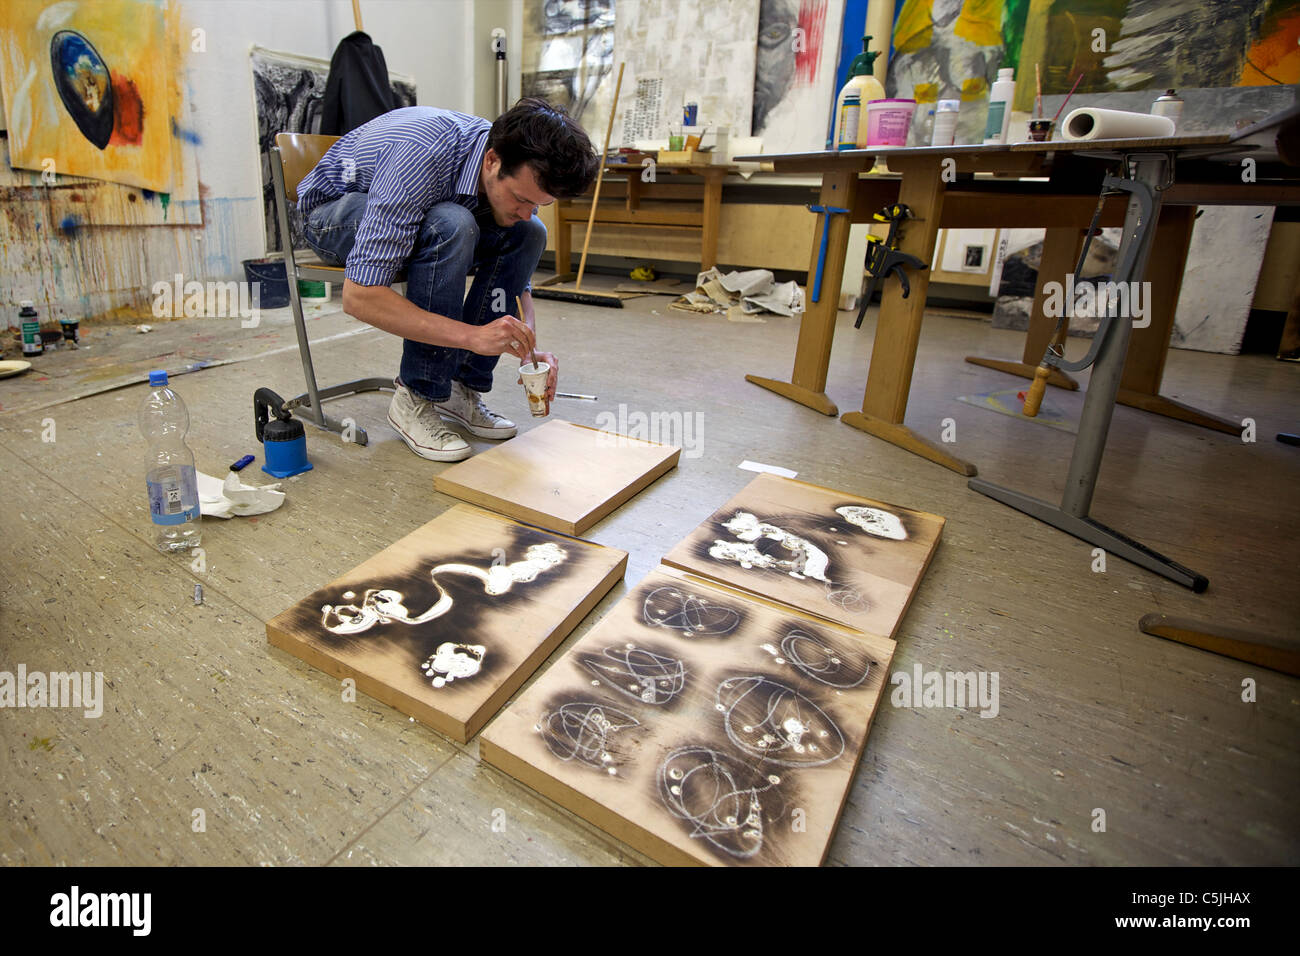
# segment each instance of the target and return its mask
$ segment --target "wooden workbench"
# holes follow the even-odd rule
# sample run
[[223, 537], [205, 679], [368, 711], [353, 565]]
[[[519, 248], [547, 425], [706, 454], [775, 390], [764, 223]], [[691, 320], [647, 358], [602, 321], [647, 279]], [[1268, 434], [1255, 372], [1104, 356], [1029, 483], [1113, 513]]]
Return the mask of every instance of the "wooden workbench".
[[[1042, 227], [1048, 231], [1023, 361], [971, 360], [1016, 374], [1032, 375], [1055, 325], [1042, 311], [1042, 285], [1073, 270], [1084, 232], [1094, 210], [1107, 162], [1083, 155], [1093, 152], [1158, 148], [1192, 160], [1223, 148], [1233, 137], [1226, 133], [1141, 140], [1031, 143], [991, 146], [896, 148], [738, 157], [773, 162], [780, 173], [821, 173], [819, 205], [852, 210], [832, 217], [821, 279], [822, 288], [838, 290], [843, 276], [850, 223], [871, 221], [872, 213], [891, 202], [908, 204], [915, 219], [903, 225], [898, 249], [930, 264], [939, 228]], [[1196, 203], [1253, 204], [1300, 201], [1300, 186], [1234, 182], [1210, 175], [1205, 182], [1187, 180], [1169, 189], [1146, 279], [1152, 282], [1151, 325], [1134, 333], [1119, 400], [1140, 408], [1225, 431], [1237, 431], [1238, 425], [1159, 396]], [[976, 467], [903, 425], [929, 281], [928, 268], [912, 275], [912, 294], [904, 300], [899, 282], [885, 281], [862, 409], [842, 416], [843, 421], [965, 475], [975, 475]], [[747, 374], [746, 379], [830, 416], [839, 411], [824, 391], [839, 298], [828, 294], [810, 305], [802, 317], [793, 370], [789, 381]], [[1122, 225], [1125, 203], [1117, 198], [1107, 201], [1100, 220], [1102, 226]], [[820, 244], [813, 244], [808, 287], [814, 284], [820, 256]], [[866, 175], [879, 158], [887, 161], [891, 176]], [[1056, 371], [1052, 384], [1078, 388], [1071, 378]], [[976, 172], [1004, 178], [974, 180]]]
[[[595, 223], [665, 227], [699, 230], [701, 238], [700, 253], [700, 272], [716, 265], [723, 177], [738, 172], [737, 166], [724, 164], [696, 165], [658, 163], [654, 167], [654, 181], [646, 183], [642, 178], [644, 167], [638, 163], [608, 163], [605, 167], [606, 176], [626, 176], [626, 187], [622, 203], [615, 204], [605, 200], [597, 207]], [[585, 227], [591, 211], [590, 198], [585, 197], [575, 200], [560, 200], [555, 205], [555, 227], [556, 272], [561, 275], [572, 271], [572, 228], [575, 223]], [[659, 177], [698, 176], [703, 183], [660, 183]], [[692, 208], [684, 208], [687, 199], [693, 201]]]

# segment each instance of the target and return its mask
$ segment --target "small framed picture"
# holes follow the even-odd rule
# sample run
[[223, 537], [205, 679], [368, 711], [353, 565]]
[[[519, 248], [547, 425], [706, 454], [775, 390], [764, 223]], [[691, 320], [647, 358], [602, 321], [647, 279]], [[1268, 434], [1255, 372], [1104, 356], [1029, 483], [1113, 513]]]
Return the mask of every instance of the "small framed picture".
[[984, 269], [986, 247], [982, 245], [966, 245], [964, 253], [964, 268], [969, 269], [980, 270]]

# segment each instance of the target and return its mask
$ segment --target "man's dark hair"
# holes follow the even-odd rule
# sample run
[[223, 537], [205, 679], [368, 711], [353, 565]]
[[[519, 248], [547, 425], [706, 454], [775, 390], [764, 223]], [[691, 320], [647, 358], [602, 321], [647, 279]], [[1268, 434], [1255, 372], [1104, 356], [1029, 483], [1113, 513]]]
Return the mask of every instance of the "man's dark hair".
[[513, 176], [521, 165], [526, 164], [532, 168], [542, 189], [557, 199], [573, 198], [582, 195], [597, 175], [598, 161], [594, 148], [582, 127], [561, 107], [553, 106], [541, 98], [525, 97], [492, 124], [487, 144], [501, 159], [500, 176]]

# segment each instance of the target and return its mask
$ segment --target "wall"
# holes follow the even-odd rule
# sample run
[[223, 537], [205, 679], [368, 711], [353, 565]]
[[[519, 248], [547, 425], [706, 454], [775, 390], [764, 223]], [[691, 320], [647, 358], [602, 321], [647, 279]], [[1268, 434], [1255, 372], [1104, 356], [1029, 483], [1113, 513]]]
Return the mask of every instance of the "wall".
[[[197, 135], [203, 226], [84, 226], [70, 236], [62, 232], [35, 188], [0, 188], [0, 220], [0, 308], [12, 317], [20, 299], [33, 299], [47, 322], [66, 314], [86, 320], [149, 313], [151, 284], [182, 272], [186, 279], [214, 280], [243, 279], [241, 260], [263, 255], [255, 117], [248, 56], [251, 45], [329, 59], [337, 42], [354, 29], [350, 0], [182, 0], [184, 93], [189, 128]], [[470, 0], [362, 0], [363, 26], [383, 51], [390, 70], [415, 77], [420, 103], [472, 111], [478, 98], [472, 77], [470, 32], [476, 19]], [[193, 29], [204, 30], [205, 52], [190, 51]]]

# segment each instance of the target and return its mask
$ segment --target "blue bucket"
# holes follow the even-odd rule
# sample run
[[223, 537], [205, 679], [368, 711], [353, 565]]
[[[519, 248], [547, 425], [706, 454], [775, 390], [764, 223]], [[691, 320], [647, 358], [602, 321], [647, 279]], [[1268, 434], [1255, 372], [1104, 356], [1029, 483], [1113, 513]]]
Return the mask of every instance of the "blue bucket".
[[246, 279], [250, 284], [256, 282], [260, 283], [260, 308], [265, 309], [279, 308], [288, 305], [290, 301], [290, 295], [285, 264], [281, 259], [260, 258], [243, 261]]

